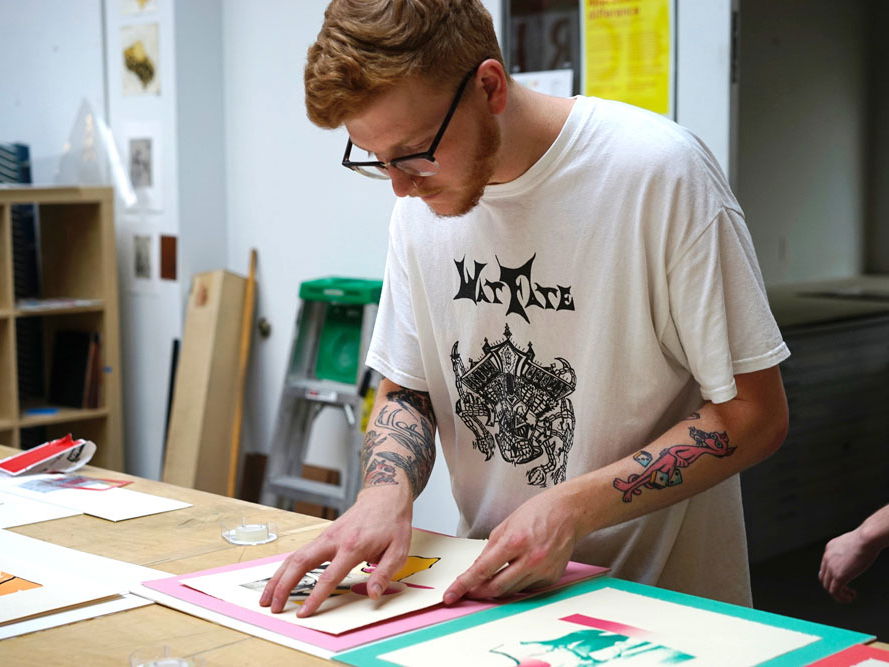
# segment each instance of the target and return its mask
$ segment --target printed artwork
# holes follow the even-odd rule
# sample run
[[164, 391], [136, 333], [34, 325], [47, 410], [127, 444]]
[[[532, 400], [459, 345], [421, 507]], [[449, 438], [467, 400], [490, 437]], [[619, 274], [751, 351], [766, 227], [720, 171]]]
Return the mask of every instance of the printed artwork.
[[33, 582], [18, 576], [6, 572], [0, 571], [0, 597], [21, 591], [40, 588], [41, 584]]
[[613, 482], [614, 487], [623, 492], [622, 498], [623, 502], [631, 502], [634, 495], [641, 494], [643, 488], [660, 489], [681, 484], [683, 480], [680, 468], [686, 468], [704, 455], [719, 457], [729, 456], [737, 449], [729, 444], [729, 440], [726, 432], [706, 432], [694, 427], [689, 427], [689, 433], [695, 444], [679, 444], [663, 449], [655, 461], [650, 453], [643, 450], [632, 457], [646, 469], [642, 474], [630, 474], [626, 480], [616, 479]]
[[[693, 660], [695, 656], [657, 643], [645, 638], [649, 633], [640, 629], [621, 625], [579, 614], [574, 614], [558, 620], [567, 624], [564, 633], [552, 638], [523, 639], [501, 644], [489, 649], [489, 653], [503, 656], [517, 665], [544, 667], [609, 664], [622, 665], [671, 665]], [[607, 629], [617, 624], [624, 634]]]
[[31, 480], [21, 484], [20, 488], [39, 493], [48, 493], [65, 489], [81, 489], [102, 491], [121, 487], [131, 483], [125, 480], [111, 480], [75, 475], [64, 475]]
[[152, 141], [151, 137], [129, 138], [129, 170], [131, 182], [134, 188], [143, 188], [152, 186], [152, 174], [153, 170], [152, 159]]
[[402, 568], [394, 574], [388, 588], [380, 599], [374, 600], [369, 597], [366, 585], [375, 565], [365, 563], [356, 566], [340, 584], [335, 593], [325, 600], [314, 615], [299, 619], [294, 612], [311, 593], [319, 578], [329, 564], [324, 564], [306, 574], [292, 590], [283, 611], [274, 615], [268, 607], [259, 606], [260, 593], [279, 566], [280, 562], [269, 562], [246, 568], [212, 574], [181, 578], [182, 584], [206, 594], [276, 620], [337, 635], [381, 621], [440, 604], [445, 589], [474, 562], [484, 547], [484, 541], [450, 537], [418, 531], [413, 536], [408, 558]]
[[120, 0], [121, 4], [121, 13], [125, 15], [139, 14], [157, 10], [157, 0]]
[[123, 95], [160, 95], [159, 48], [159, 28], [157, 23], [145, 23], [126, 26], [122, 26], [120, 35], [123, 64]]
[[867, 639], [866, 635], [613, 578], [605, 577], [496, 607], [463, 618], [337, 655], [339, 661], [358, 666], [449, 667], [456, 657], [474, 667], [558, 667], [604, 665], [635, 666], [662, 665], [744, 667], [764, 664], [789, 666], [807, 664]]
[[[401, 569], [393, 575], [392, 580], [383, 595], [392, 595], [400, 592], [408, 587], [429, 589], [433, 587], [409, 583], [402, 583], [403, 580], [423, 570], [427, 570], [441, 560], [439, 557], [425, 557], [410, 555]], [[367, 583], [368, 577], [376, 567], [370, 563], [349, 574], [337, 586], [330, 595], [335, 596], [351, 593], [363, 596], [368, 596]], [[317, 568], [306, 573], [290, 592], [288, 599], [298, 605], [302, 604], [314, 590], [320, 577], [331, 563], [325, 563]], [[256, 591], [263, 591], [270, 577], [241, 584], [245, 588]]]
[[136, 278], [148, 280], [152, 278], [152, 259], [151, 246], [152, 236], [136, 234], [133, 236], [134, 260], [133, 272]]
[[137, 199], [139, 210], [163, 211], [163, 201], [162, 166], [163, 162], [162, 149], [162, 129], [159, 121], [127, 121], [121, 125], [121, 139], [124, 150], [123, 159]]
[[503, 460], [514, 465], [533, 464], [525, 473], [529, 485], [545, 487], [565, 481], [568, 454], [572, 448], [576, 421], [573, 404], [569, 398], [576, 388], [576, 375], [569, 362], [560, 357], [547, 366], [537, 362], [532, 342], [524, 349], [517, 347], [507, 324], [502, 341], [492, 344], [485, 338], [481, 358], [469, 360], [468, 368], [459, 354], [459, 340], [453, 344], [451, 357], [459, 399], [455, 406], [455, 412], [474, 435], [473, 446], [489, 461], [497, 451]]

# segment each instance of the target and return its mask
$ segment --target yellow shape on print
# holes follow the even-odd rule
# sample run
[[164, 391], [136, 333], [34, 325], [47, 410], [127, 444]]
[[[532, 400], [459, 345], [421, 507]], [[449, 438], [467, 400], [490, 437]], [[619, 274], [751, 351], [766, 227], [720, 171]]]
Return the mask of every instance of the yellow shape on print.
[[2, 571], [0, 571], [0, 596], [31, 589], [43, 587], [42, 585]]
[[431, 557], [433, 558], [415, 556], [411, 555], [400, 569], [392, 577], [392, 581], [400, 581], [413, 575], [421, 571], [429, 569], [441, 559], [438, 557]]

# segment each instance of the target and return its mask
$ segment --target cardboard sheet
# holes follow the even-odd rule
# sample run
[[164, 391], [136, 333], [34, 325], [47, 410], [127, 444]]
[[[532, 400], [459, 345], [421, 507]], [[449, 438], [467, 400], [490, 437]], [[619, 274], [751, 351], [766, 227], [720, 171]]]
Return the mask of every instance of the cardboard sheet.
[[72, 488], [68, 483], [72, 475], [42, 474], [15, 478], [0, 479], [0, 491], [42, 502], [50, 503], [108, 520], [117, 521], [169, 511], [191, 506], [189, 503], [107, 485], [104, 489], [100, 483], [94, 488]]

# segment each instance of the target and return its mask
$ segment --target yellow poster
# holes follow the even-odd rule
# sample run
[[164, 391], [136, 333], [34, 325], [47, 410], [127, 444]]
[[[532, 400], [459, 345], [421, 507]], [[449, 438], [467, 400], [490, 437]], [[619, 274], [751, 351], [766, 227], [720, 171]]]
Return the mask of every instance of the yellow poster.
[[586, 95], [618, 100], [664, 114], [671, 113], [670, 98], [672, 61], [671, 0], [583, 0], [582, 17], [584, 81], [583, 90]]

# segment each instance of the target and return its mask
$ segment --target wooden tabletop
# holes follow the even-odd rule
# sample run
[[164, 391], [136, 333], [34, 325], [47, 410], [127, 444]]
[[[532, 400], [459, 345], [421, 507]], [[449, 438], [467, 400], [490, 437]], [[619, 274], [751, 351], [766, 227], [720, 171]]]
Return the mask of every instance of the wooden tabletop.
[[[189, 508], [118, 522], [82, 515], [9, 529], [15, 532], [63, 546], [177, 574], [182, 574], [291, 551], [314, 539], [329, 521], [88, 466], [81, 470], [85, 475], [134, 481], [126, 488], [193, 503]], [[0, 665], [28, 666], [77, 665], [125, 667], [134, 650], [167, 645], [176, 657], [202, 657], [207, 667], [231, 665], [266, 667], [302, 665], [327, 665], [331, 662], [155, 604], [4, 640], [0, 644]], [[279, 538], [270, 544], [249, 547], [233, 546], [220, 537], [222, 528], [237, 524], [244, 518], [277, 523]], [[0, 459], [18, 451], [0, 445]], [[889, 645], [874, 643], [887, 650]]]
[[[118, 522], [83, 515], [7, 529], [17, 533], [67, 547], [175, 574], [182, 574], [291, 551], [312, 540], [329, 521], [88, 466], [77, 472], [98, 477], [133, 480], [130, 489], [192, 503], [192, 507]], [[123, 667], [134, 650], [169, 645], [174, 656], [203, 658], [206, 665], [253, 665], [271, 667], [278, 665], [329, 665], [328, 661], [158, 605], [151, 605], [8, 639], [0, 642], [0, 665], [79, 665]], [[270, 544], [246, 547], [231, 545], [220, 536], [223, 528], [239, 524], [242, 518], [275, 522], [280, 537]], [[16, 453], [12, 448], [0, 446], [0, 458]]]

